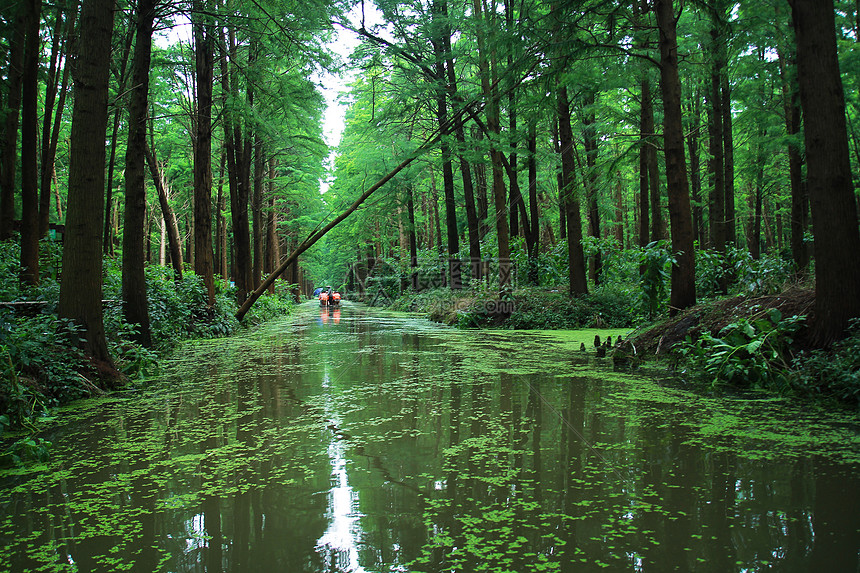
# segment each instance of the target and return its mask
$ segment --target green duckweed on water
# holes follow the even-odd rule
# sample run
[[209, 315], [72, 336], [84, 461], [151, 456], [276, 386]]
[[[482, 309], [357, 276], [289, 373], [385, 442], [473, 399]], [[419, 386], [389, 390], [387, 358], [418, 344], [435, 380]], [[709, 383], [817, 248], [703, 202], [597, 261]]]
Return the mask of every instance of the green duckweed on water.
[[164, 366], [164, 377], [145, 391], [117, 395], [63, 410], [43, 433], [54, 445], [50, 462], [4, 472], [0, 481], [0, 569], [14, 571], [146, 570], [150, 571], [255, 570], [340, 571], [666, 571], [834, 570], [857, 561], [857, 520], [843, 511], [858, 490], [859, 447], [856, 416], [756, 396], [704, 396], [668, 378], [612, 369], [612, 363], [590, 351], [595, 332], [462, 331], [405, 316], [345, 304], [337, 316], [308, 305], [292, 318], [231, 339], [185, 343]]

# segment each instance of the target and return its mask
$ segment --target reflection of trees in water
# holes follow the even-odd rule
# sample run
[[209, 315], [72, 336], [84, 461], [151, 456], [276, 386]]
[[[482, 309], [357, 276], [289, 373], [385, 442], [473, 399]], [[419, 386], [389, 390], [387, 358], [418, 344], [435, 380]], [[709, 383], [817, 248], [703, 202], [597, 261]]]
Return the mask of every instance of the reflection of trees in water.
[[[722, 438], [718, 448], [698, 446], [686, 421], [695, 416], [682, 406], [605, 400], [606, 390], [624, 391], [624, 384], [583, 376], [564, 378], [476, 372], [468, 344], [463, 349], [440, 345], [439, 340], [350, 318], [333, 329], [274, 344], [252, 359], [233, 351], [208, 357], [210, 364], [194, 364], [191, 386], [142, 408], [122, 403], [89, 420], [85, 435], [48, 437], [60, 445], [64, 477], [21, 488], [4, 498], [3, 560], [13, 571], [36, 570], [43, 564], [25, 549], [25, 543], [54, 544], [56, 556], [72, 558], [81, 570], [99, 570], [112, 547], [139, 553], [121, 557], [143, 569], [153, 562], [152, 545], [173, 556], [166, 567], [175, 571], [270, 570], [344, 571], [361, 565], [393, 567], [422, 557], [415, 569], [438, 571], [486, 569], [532, 571], [543, 560], [563, 571], [602, 569], [649, 572], [674, 570], [719, 571], [772, 568], [789, 571], [857, 569], [859, 486], [855, 466], [834, 464], [820, 458], [755, 460], [740, 438]], [[327, 404], [321, 396], [321, 363], [336, 364]], [[339, 514], [349, 537], [341, 540], [331, 528]]]
[[[858, 518], [853, 510], [859, 490], [847, 467], [788, 458], [777, 461], [750, 460], [725, 448], [712, 450], [689, 443], [690, 427], [661, 414], [630, 423], [627, 411], [610, 414], [600, 407], [599, 380], [584, 378], [558, 380], [524, 379], [502, 374], [498, 385], [469, 381], [469, 400], [460, 400], [461, 384], [451, 384], [449, 444], [461, 444], [462, 419], [467, 424], [469, 447], [448, 450], [445, 490], [427, 495], [446, 500], [435, 504], [427, 522], [432, 539], [425, 555], [435, 570], [446, 570], [452, 566], [466, 570], [479, 564], [521, 571], [533, 570], [540, 558], [557, 563], [562, 571], [603, 564], [621, 570], [658, 571], [680, 570], [725, 571], [782, 563], [785, 570], [853, 570], [857, 566]], [[493, 395], [499, 409], [492, 412]]]

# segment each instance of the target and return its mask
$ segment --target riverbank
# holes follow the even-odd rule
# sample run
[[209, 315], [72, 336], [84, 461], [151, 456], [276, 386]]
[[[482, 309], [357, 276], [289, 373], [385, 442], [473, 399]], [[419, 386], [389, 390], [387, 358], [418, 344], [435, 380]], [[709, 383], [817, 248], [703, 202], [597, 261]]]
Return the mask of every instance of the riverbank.
[[636, 320], [636, 312], [627, 295], [620, 291], [605, 288], [581, 297], [571, 298], [567, 293], [554, 289], [523, 288], [514, 290], [508, 297], [501, 298], [498, 293], [485, 289], [436, 289], [418, 293], [407, 293], [389, 302], [389, 307], [395, 310], [418, 313], [434, 321], [462, 328], [487, 327], [521, 330], [566, 330], [600, 328], [632, 328]]
[[[215, 306], [207, 306], [202, 279], [188, 271], [177, 281], [169, 268], [152, 265], [147, 267], [146, 274], [152, 345], [143, 347], [136, 339], [138, 327], [126, 322], [121, 310], [121, 276], [114, 260], [108, 259], [106, 263], [104, 322], [105, 336], [112, 363], [97, 363], [88, 359], [73, 341], [79, 337], [76, 326], [57, 317], [59, 287], [54, 276], [46, 274], [39, 286], [24, 290], [17, 286], [0, 293], [0, 321], [0, 465], [13, 465], [24, 459], [37, 459], [46, 455], [46, 444], [28, 438], [37, 430], [33, 420], [51, 415], [54, 409], [80, 399], [144, 385], [159, 373], [160, 363], [180, 342], [193, 339], [224, 337], [289, 313], [293, 307], [292, 294], [286, 291], [262, 297], [241, 324], [234, 317], [237, 308], [235, 290], [218, 283]], [[32, 305], [17, 305], [13, 301], [39, 301], [35, 312]], [[1, 267], [6, 257], [0, 256]]]
[[607, 353], [619, 367], [634, 367], [647, 361], [656, 363], [707, 389], [723, 386], [763, 390], [780, 395], [790, 394], [801, 400], [823, 400], [854, 409], [860, 408], [860, 322], [845, 339], [827, 349], [816, 349], [808, 342], [807, 326], [814, 309], [814, 290], [793, 285], [780, 292], [765, 296], [731, 296], [709, 299], [672, 317], [664, 317], [648, 322], [637, 312], [637, 302], [626, 292], [602, 288], [582, 297], [572, 298], [565, 292], [528, 288], [515, 290], [505, 300], [486, 290], [464, 289], [458, 291], [439, 289], [418, 293], [407, 293], [390, 302], [389, 309], [418, 313], [434, 321], [463, 328], [496, 328], [518, 330], [554, 330], [624, 328], [636, 329]]

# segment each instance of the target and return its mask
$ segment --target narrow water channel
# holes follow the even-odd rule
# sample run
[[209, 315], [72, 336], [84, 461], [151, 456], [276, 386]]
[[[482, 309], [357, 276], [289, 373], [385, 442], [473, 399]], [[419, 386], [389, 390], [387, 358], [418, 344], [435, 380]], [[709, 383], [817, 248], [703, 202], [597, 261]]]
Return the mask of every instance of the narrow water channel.
[[55, 444], [51, 462], [0, 474], [0, 571], [354, 572], [727, 571], [858, 571], [860, 543], [860, 443], [856, 419], [760, 396], [705, 397], [665, 378], [613, 370], [611, 361], [580, 351], [580, 342], [593, 339], [594, 333], [512, 332], [466, 332], [346, 303], [341, 310], [325, 311], [306, 303], [289, 319], [238, 338], [187, 344], [165, 367], [165, 378], [148, 392], [121, 395], [62, 413], [55, 428], [44, 435]]

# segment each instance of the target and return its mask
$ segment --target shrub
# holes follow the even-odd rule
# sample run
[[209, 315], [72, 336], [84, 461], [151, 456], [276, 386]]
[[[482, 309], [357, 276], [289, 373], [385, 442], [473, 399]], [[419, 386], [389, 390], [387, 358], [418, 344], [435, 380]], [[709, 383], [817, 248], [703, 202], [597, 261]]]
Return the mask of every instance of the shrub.
[[685, 360], [692, 375], [709, 379], [712, 385], [724, 383], [740, 386], [785, 388], [791, 361], [789, 350], [793, 333], [797, 331], [805, 317], [795, 316], [784, 318], [778, 309], [769, 309], [767, 317], [753, 320], [742, 318], [724, 327], [716, 337], [705, 331], [695, 342], [688, 336], [685, 342], [681, 343], [677, 352]]
[[817, 350], [797, 357], [794, 362], [795, 370], [789, 378], [792, 388], [805, 395], [829, 397], [856, 407], [860, 406], [860, 319], [855, 319], [851, 324], [846, 338], [836, 343], [828, 350]]
[[668, 287], [671, 276], [671, 267], [675, 263], [675, 259], [672, 255], [667, 241], [653, 241], [640, 251], [639, 263], [641, 268], [640, 285], [640, 301], [643, 311], [650, 319], [654, 318], [660, 309], [668, 305], [669, 295]]
[[88, 395], [94, 386], [83, 374], [89, 373], [89, 364], [81, 350], [71, 343], [81, 336], [79, 329], [68, 321], [60, 320], [51, 315], [41, 314], [31, 317], [18, 317], [6, 312], [0, 318], [0, 396], [0, 411], [8, 416], [11, 421], [18, 424], [52, 406]]
[[740, 294], [759, 295], [774, 294], [781, 291], [792, 278], [793, 270], [793, 262], [778, 255], [762, 254], [758, 260], [752, 258], [751, 254], [746, 249], [729, 248], [727, 254], [735, 282], [732, 288]]

